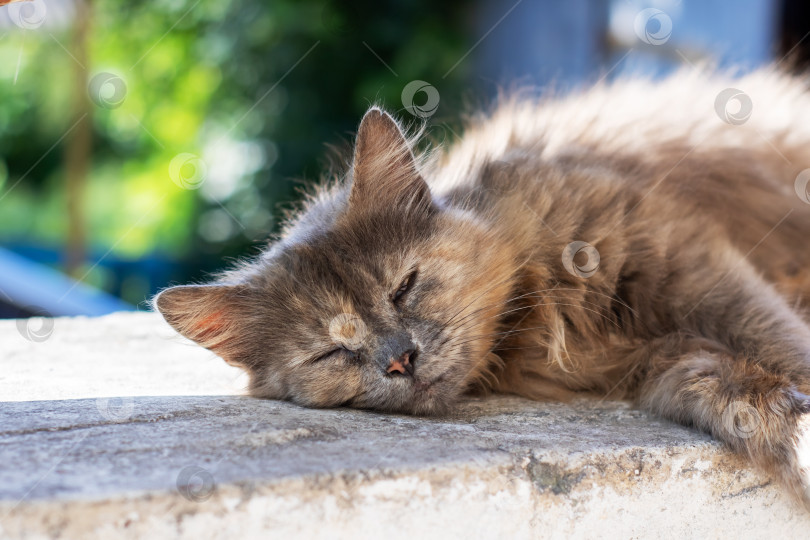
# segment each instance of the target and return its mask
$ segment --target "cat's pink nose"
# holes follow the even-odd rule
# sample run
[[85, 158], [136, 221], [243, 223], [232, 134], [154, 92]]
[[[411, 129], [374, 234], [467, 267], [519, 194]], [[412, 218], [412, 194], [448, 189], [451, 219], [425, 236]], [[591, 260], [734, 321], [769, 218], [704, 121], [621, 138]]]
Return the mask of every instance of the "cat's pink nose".
[[398, 359], [391, 358], [390, 363], [386, 371], [389, 374], [396, 373], [414, 375], [414, 364], [416, 355], [416, 351], [412, 350], [408, 350], [402, 354]]

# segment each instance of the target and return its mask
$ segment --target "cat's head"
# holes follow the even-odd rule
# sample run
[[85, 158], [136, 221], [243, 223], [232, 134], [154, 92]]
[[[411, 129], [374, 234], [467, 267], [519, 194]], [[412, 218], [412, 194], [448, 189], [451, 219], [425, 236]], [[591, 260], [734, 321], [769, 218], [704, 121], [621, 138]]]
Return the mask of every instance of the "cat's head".
[[393, 117], [374, 107], [363, 117], [356, 140], [353, 164], [344, 184], [316, 198], [288, 229], [283, 238], [260, 257], [232, 271], [216, 284], [172, 287], [158, 294], [154, 305], [177, 331], [249, 372], [252, 396], [283, 399], [314, 407], [348, 406], [422, 414], [444, 412], [472, 383], [485, 374], [502, 303], [510, 291], [511, 258], [489, 227], [471, 214], [445, 206], [435, 199], [421, 174], [409, 143]]

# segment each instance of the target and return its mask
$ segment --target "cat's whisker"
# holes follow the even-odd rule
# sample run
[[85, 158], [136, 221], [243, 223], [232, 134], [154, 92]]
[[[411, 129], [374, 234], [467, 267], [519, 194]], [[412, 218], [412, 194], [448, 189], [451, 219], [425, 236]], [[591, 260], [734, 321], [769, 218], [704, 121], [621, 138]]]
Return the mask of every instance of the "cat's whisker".
[[[514, 312], [524, 309], [530, 309], [540, 304], [529, 304], [531, 305], [522, 306], [501, 312], [483, 320], [489, 320]], [[559, 298], [566, 299], [569, 297], [554, 295], [537, 295], [538, 298]], [[588, 304], [598, 308], [606, 307], [593, 302], [583, 300], [582, 303]], [[487, 310], [494, 306], [486, 306], [470, 314], [474, 314]], [[569, 305], [567, 304], [555, 304], [554, 305]], [[460, 326], [461, 329], [464, 326]]]
[[[476, 314], [482, 311], [488, 310], [494, 307], [498, 307], [521, 299], [527, 295], [522, 295], [510, 298], [502, 302], [499, 302], [482, 306], [468, 313], [458, 321], [462, 321], [472, 317]], [[541, 290], [538, 292], [549, 291], [553, 291], [554, 287], [550, 289]], [[450, 322], [445, 324], [449, 326]]]
[[604, 297], [609, 300], [614, 301], [631, 311], [634, 315], [638, 316], [638, 313], [630, 306], [615, 295], [608, 295], [599, 291], [588, 289], [580, 289], [576, 288], [555, 286], [555, 287], [548, 289], [544, 289], [528, 292], [513, 298], [512, 300], [521, 298], [530, 297], [548, 291], [567, 291], [584, 292], [587, 294], [593, 294]]
[[[515, 308], [504, 313], [508, 313], [518, 311], [522, 309], [532, 309], [541, 306], [559, 306], [578, 307], [596, 314], [603, 318], [606, 321], [612, 324], [617, 328], [621, 327], [613, 320], [602, 313], [588, 307], [577, 304], [572, 304], [556, 302], [551, 303], [538, 303], [527, 306], [522, 306], [519, 308]], [[505, 333], [494, 333], [490, 335], [494, 337], [500, 335], [508, 335], [509, 331]], [[459, 327], [453, 329], [455, 330], [468, 330], [468, 328], [462, 325]], [[484, 321], [475, 320], [475, 323], [480, 324], [488, 319], [484, 319]], [[533, 329], [547, 328], [545, 327], [537, 327]]]
[[511, 274], [499, 281], [489, 286], [486, 290], [479, 294], [459, 310], [446, 321], [444, 323], [445, 326], [451, 324], [455, 318], [465, 311], [469, 307], [496, 288], [502, 285], [508, 281], [514, 279], [514, 275]]
[[[555, 286], [555, 287], [530, 291], [508, 299], [502, 304], [507, 304], [522, 299], [535, 297], [544, 298], [568, 298], [564, 296], [552, 296], [541, 293], [557, 291], [573, 291], [580, 292], [582, 289], [566, 288]], [[596, 294], [618, 303], [629, 310], [636, 316], [639, 314], [623, 301], [615, 296], [611, 296], [597, 291], [585, 291], [591, 294]], [[462, 321], [472, 317], [476, 314], [489, 309], [494, 305], [487, 305], [479, 308], [470, 312], [458, 321]], [[585, 300], [580, 301], [596, 307], [602, 307], [599, 304]], [[500, 303], [495, 305], [501, 305]], [[492, 318], [499, 316], [497, 315]]]
[[482, 297], [498, 287], [511, 280], [515, 280], [523, 268], [532, 261], [537, 249], [535, 249], [526, 257], [524, 261], [516, 266], [511, 273], [499, 281], [491, 285], [484, 291], [463, 307], [454, 315], [449, 318], [445, 323], [445, 325], [449, 325], [454, 319], [470, 306], [476, 302]]
[[[478, 365], [474, 364], [467, 372], [455, 385], [453, 389], [456, 393], [463, 383], [464, 384], [467, 377], [471, 371], [475, 369]], [[501, 338], [500, 340], [490, 347], [486, 354], [482, 357], [485, 358], [491, 354], [496, 347], [502, 342], [504, 338]], [[512, 329], [516, 328], [533, 310], [528, 310], [518, 322], [513, 325]]]
[[[501, 337], [497, 344], [493, 346], [489, 352], [497, 349], [497, 345], [509, 336], [528, 331], [548, 329], [548, 326], [535, 326], [537, 327], [519, 328], [513, 328], [507, 331], [482, 334], [467, 337], [463, 340], [454, 342], [452, 346], [447, 352], [455, 352], [454, 348], [458, 348], [473, 342]], [[585, 307], [572, 304], [565, 304], [553, 303], [551, 304], [536, 304], [539, 305], [566, 305], [576, 307], [580, 307], [604, 317], [604, 315]], [[604, 318], [615, 325], [615, 323], [606, 317]]]

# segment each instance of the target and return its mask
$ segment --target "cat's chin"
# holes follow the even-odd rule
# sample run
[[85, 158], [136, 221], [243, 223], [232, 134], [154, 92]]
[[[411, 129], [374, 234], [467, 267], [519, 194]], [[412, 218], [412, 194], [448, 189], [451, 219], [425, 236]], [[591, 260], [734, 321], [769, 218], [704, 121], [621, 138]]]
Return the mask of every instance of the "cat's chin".
[[442, 416], [447, 414], [452, 410], [452, 406], [455, 401], [444, 396], [432, 396], [421, 399], [415, 399], [411, 405], [392, 412], [396, 412], [416, 416]]
[[440, 415], [448, 412], [456, 398], [447, 386], [447, 378], [445, 374], [442, 374], [437, 377], [428, 380], [424, 379], [417, 379], [413, 384], [413, 389], [412, 408], [408, 412], [412, 414], [423, 415]]
[[409, 399], [400, 407], [390, 411], [420, 416], [441, 416], [451, 413], [466, 389], [465, 380], [452, 376], [458, 372], [452, 369], [438, 375], [428, 379], [416, 379], [413, 384]]

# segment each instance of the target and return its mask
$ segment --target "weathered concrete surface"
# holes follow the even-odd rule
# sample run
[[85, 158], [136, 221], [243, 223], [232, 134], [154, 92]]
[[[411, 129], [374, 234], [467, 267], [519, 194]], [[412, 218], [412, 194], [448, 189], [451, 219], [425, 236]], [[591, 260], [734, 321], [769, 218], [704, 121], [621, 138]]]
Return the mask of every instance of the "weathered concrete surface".
[[307, 410], [285, 403], [255, 400], [237, 395], [244, 382], [237, 370], [175, 336], [152, 314], [122, 314], [99, 319], [56, 319], [51, 337], [38, 343], [24, 339], [14, 322], [0, 322], [0, 538], [258, 538], [295, 536], [304, 538], [405, 537], [624, 538], [809, 537], [810, 516], [768, 480], [702, 434], [648, 416], [622, 403], [584, 401], [571, 405], [535, 403], [511, 397], [469, 400], [451, 418], [423, 419], [348, 410]]

